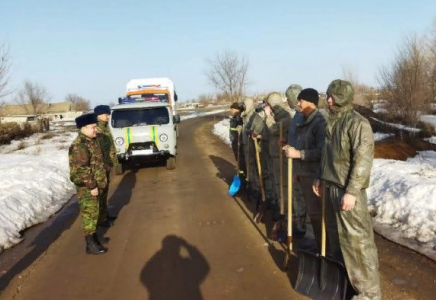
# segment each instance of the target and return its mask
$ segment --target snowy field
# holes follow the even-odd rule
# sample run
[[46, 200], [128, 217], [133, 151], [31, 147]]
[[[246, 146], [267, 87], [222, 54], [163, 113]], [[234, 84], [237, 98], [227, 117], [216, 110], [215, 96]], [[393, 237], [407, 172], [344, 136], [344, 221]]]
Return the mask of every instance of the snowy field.
[[[376, 215], [373, 219], [375, 231], [389, 239], [412, 249], [436, 260], [436, 252], [434, 248], [436, 244], [436, 151], [425, 151], [419, 153], [416, 157], [403, 161], [383, 159], [375, 159], [371, 174], [371, 183], [368, 189], [369, 209], [372, 215]], [[223, 142], [230, 146], [229, 133], [229, 118], [214, 124], [213, 133], [221, 138]], [[373, 138], [377, 141], [390, 136], [389, 134], [375, 133]]]
[[75, 186], [69, 181], [68, 148], [77, 134], [72, 132], [64, 131], [62, 127], [52, 126], [50, 133], [54, 135], [52, 138], [48, 139], [47, 133], [39, 133], [19, 141], [14, 141], [9, 145], [0, 146], [0, 252], [20, 242], [22, 230], [45, 221], [68, 201], [75, 192]]

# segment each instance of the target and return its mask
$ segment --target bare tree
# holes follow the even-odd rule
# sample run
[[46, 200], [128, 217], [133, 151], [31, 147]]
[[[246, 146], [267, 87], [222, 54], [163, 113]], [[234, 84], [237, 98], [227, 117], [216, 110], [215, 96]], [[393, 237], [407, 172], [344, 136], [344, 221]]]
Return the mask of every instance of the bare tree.
[[34, 114], [39, 115], [43, 113], [44, 104], [45, 104], [49, 101], [49, 97], [45, 88], [37, 83], [33, 83], [29, 81], [25, 81], [22, 89], [18, 92], [18, 96], [16, 102], [24, 107], [28, 114]]
[[225, 94], [228, 100], [232, 101], [232, 102], [240, 100], [243, 96], [247, 85], [248, 84], [247, 79], [248, 61], [244, 58], [239, 56], [233, 52], [225, 52], [221, 54], [217, 54], [212, 60], [208, 60], [209, 69], [205, 72], [208, 80], [215, 88]]
[[344, 79], [348, 81], [353, 85], [355, 92], [354, 103], [365, 106], [371, 106], [371, 100], [375, 100], [376, 96], [376, 93], [374, 88], [364, 84], [359, 81], [358, 74], [354, 69], [349, 66], [342, 66], [342, 75]]
[[429, 50], [428, 57], [429, 55], [428, 64], [428, 85], [430, 89], [431, 97], [432, 101], [436, 101], [436, 17], [433, 22], [433, 24], [429, 37], [429, 41], [427, 45], [427, 49]]
[[428, 56], [423, 41], [416, 37], [406, 38], [403, 45], [399, 47], [397, 55], [390, 67], [384, 67], [380, 73], [380, 81], [382, 89], [382, 97], [389, 102], [389, 109], [393, 116], [413, 125], [417, 124], [419, 120], [419, 114], [428, 110], [432, 101], [429, 87], [428, 68]]
[[90, 108], [90, 100], [85, 99], [85, 98], [73, 93], [71, 93], [67, 95], [65, 99], [70, 102], [72, 103], [72, 109], [75, 111], [88, 111]]
[[[5, 44], [1, 44], [0, 47], [0, 99], [5, 96], [11, 93], [11, 92], [6, 89], [9, 81], [9, 74], [10, 62], [9, 49]], [[4, 104], [5, 103], [1, 102], [0, 105], [3, 103]]]

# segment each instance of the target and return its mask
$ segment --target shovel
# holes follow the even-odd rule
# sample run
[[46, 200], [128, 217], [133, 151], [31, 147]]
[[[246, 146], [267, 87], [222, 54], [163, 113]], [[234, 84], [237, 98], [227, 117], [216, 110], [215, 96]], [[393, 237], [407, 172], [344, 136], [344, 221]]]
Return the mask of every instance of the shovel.
[[241, 134], [242, 133], [238, 132], [238, 138], [237, 157], [237, 173], [233, 178], [232, 184], [231, 184], [229, 188], [228, 193], [232, 197], [236, 195], [236, 194], [239, 190], [241, 185], [241, 180], [239, 176], [240, 172], [240, 161], [239, 163], [240, 157], [240, 138]]
[[246, 191], [247, 199], [250, 203], [251, 199], [251, 192], [250, 177], [249, 179], [250, 173], [250, 140], [248, 140], [247, 145], [246, 143], [247, 148], [246, 152], [244, 148], [244, 150], [246, 154], [246, 158], [245, 156], [246, 162], [246, 179], [245, 177], [246, 183]]
[[[272, 229], [271, 235], [272, 239], [280, 243], [284, 243], [286, 238], [286, 227], [285, 216], [284, 209], [285, 211], [284, 202], [284, 194], [283, 171], [283, 152], [280, 148], [279, 156], [279, 160], [280, 170], [279, 168], [280, 178], [280, 219], [274, 225]], [[283, 138], [283, 130], [282, 121], [279, 124], [279, 138], [281, 142]], [[291, 175], [293, 174], [288, 174]]]
[[292, 177], [292, 161], [293, 163], [292, 158], [288, 158], [288, 215], [287, 217], [288, 221], [287, 238], [286, 242], [287, 246], [287, 250], [283, 266], [283, 270], [286, 271], [288, 268], [289, 263], [292, 253], [291, 253], [293, 249], [293, 245], [292, 230], [293, 232], [292, 223], [292, 190], [293, 186]]
[[[257, 138], [253, 137], [253, 140], [255, 148], [257, 165], [258, 167], [259, 183], [261, 191], [261, 195], [263, 204], [265, 204], [265, 198], [266, 200], [265, 193], [262, 175], [262, 170], [260, 158], [260, 154], [258, 142]], [[262, 207], [257, 213], [254, 218], [255, 223], [259, 223], [262, 219], [266, 209], [266, 207]], [[259, 206], [259, 202], [258, 200], [256, 207], [257, 210]]]
[[325, 257], [326, 249], [326, 236], [325, 213], [326, 189], [324, 180], [322, 183], [322, 207], [321, 254], [316, 254], [302, 250], [297, 251], [299, 259], [299, 268], [298, 275], [295, 287], [296, 291], [309, 297], [316, 300], [344, 300], [347, 292], [348, 278], [346, 270], [343, 264]]

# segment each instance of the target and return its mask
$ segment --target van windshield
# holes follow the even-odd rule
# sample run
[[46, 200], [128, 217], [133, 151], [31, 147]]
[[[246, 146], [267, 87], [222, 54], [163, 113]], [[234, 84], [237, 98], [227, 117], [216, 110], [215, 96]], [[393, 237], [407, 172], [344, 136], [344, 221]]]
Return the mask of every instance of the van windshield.
[[140, 109], [129, 109], [113, 110], [111, 118], [111, 124], [113, 128], [119, 128], [137, 126], [156, 125], [160, 125], [169, 124], [170, 120], [169, 115], [167, 108], [163, 107], [158, 108]]

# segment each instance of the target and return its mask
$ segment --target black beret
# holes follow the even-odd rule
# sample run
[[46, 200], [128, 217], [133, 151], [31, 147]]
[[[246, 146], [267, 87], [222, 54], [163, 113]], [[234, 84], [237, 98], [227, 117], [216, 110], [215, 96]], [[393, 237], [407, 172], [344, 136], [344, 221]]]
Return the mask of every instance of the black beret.
[[76, 125], [79, 129], [87, 125], [92, 124], [96, 124], [97, 122], [97, 118], [95, 114], [93, 113], [87, 113], [89, 114], [84, 114], [80, 116], [75, 119]]
[[94, 114], [98, 116], [98, 115], [105, 114], [109, 114], [110, 116], [111, 111], [110, 107], [107, 105], [99, 105], [94, 108]]

